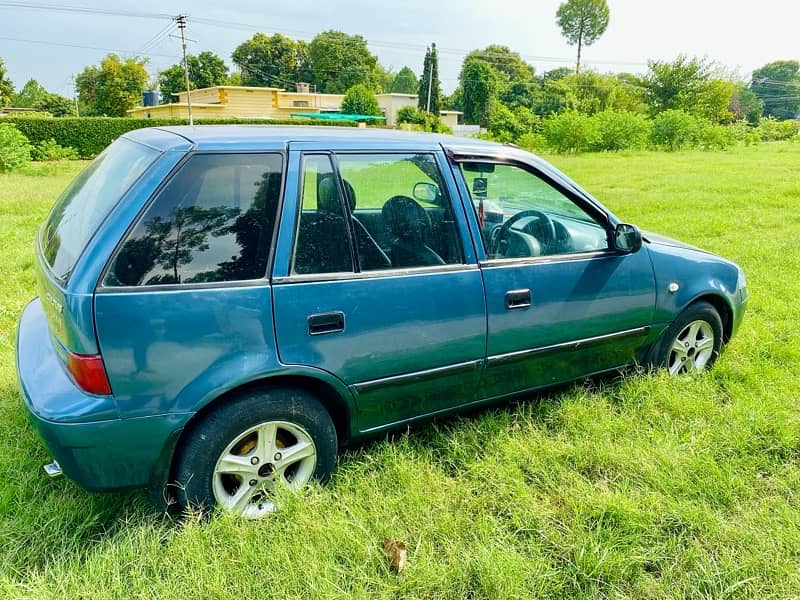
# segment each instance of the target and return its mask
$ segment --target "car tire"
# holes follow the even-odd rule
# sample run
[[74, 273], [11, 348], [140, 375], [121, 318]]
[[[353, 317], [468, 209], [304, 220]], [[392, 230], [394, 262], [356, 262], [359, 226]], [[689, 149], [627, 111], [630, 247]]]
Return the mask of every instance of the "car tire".
[[709, 303], [701, 301], [690, 305], [682, 312], [665, 331], [660, 342], [654, 349], [654, 357], [650, 364], [657, 368], [665, 368], [672, 376], [699, 372], [711, 368], [721, 352], [723, 341], [723, 325], [718, 311]]
[[273, 492], [278, 483], [296, 491], [312, 480], [324, 483], [329, 479], [336, 463], [338, 444], [336, 430], [329, 414], [316, 397], [303, 389], [288, 387], [269, 387], [243, 392], [207, 414], [187, 431], [176, 460], [174, 474], [175, 495], [180, 509], [195, 508], [207, 513], [217, 507], [253, 520], [275, 511]]

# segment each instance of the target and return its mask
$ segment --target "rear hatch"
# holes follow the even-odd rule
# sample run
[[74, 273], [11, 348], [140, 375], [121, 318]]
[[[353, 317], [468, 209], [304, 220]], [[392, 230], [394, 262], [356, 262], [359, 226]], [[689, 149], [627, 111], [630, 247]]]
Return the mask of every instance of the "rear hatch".
[[92, 291], [70, 291], [69, 281], [82, 253], [116, 204], [136, 180], [143, 174], [159, 155], [158, 150], [126, 138], [120, 138], [108, 147], [73, 180], [58, 199], [37, 236], [37, 282], [39, 295], [44, 309], [54, 347], [79, 385], [81, 374], [74, 371], [74, 361], [96, 357], [95, 363], [88, 368], [97, 370], [99, 357], [92, 312]]

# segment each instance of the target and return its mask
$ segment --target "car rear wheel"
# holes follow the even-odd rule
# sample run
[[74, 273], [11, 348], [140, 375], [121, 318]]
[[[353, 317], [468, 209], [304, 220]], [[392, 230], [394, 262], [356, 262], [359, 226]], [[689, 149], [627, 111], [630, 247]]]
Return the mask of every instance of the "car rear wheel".
[[328, 413], [315, 397], [302, 389], [280, 387], [247, 392], [226, 403], [203, 417], [187, 434], [176, 463], [175, 478], [178, 502], [181, 508], [196, 507], [206, 510], [218, 507], [250, 519], [260, 518], [275, 510], [275, 492], [278, 485], [296, 491], [313, 480], [326, 482], [335, 467], [338, 446], [335, 427]]
[[700, 372], [711, 367], [719, 356], [723, 340], [723, 325], [719, 314], [713, 306], [705, 302], [698, 302], [687, 307], [664, 333], [656, 361], [656, 366], [666, 368], [671, 376]]

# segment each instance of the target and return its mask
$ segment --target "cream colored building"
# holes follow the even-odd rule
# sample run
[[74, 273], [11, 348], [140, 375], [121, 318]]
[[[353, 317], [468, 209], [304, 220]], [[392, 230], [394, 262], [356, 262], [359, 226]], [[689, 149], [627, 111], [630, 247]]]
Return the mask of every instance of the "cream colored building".
[[[190, 91], [193, 119], [289, 119], [293, 114], [308, 113], [310, 117], [315, 113], [340, 112], [344, 95], [313, 93], [307, 84], [298, 84], [298, 91], [290, 92], [280, 88], [235, 86], [217, 86]], [[145, 118], [188, 118], [187, 93], [182, 91], [174, 103], [145, 107], [138, 107], [128, 111], [131, 116]], [[386, 119], [386, 125], [393, 127], [397, 124], [397, 113], [403, 106], [417, 106], [417, 95], [388, 93], [376, 95], [380, 107]], [[441, 111], [441, 119], [452, 128], [457, 123], [459, 111]]]

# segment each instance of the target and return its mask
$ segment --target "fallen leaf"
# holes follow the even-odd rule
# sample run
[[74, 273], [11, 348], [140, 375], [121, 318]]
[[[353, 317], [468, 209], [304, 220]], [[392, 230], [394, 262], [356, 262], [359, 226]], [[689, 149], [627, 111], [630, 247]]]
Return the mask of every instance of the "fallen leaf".
[[390, 562], [392, 568], [399, 574], [404, 570], [407, 562], [407, 546], [404, 542], [393, 540], [389, 538], [384, 538], [384, 548], [386, 555]]

